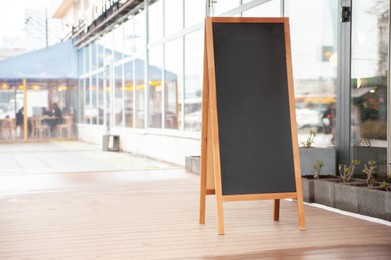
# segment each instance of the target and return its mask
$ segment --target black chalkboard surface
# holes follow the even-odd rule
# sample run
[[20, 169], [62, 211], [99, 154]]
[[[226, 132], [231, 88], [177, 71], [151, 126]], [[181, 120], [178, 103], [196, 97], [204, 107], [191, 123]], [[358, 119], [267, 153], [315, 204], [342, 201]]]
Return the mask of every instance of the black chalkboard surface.
[[293, 161], [292, 145], [285, 45], [284, 23], [219, 23], [215, 22], [213, 26], [213, 38], [217, 100], [218, 124], [221, 164], [221, 174], [223, 195], [292, 192], [296, 191]]
[[200, 224], [205, 224], [206, 195], [216, 195], [216, 200], [219, 234], [224, 234], [223, 202], [243, 200], [274, 200], [274, 222], [279, 220], [280, 199], [290, 198], [297, 199], [300, 230], [305, 230], [303, 203], [293, 88], [288, 18], [247, 18], [207, 17], [205, 22], [204, 71], [202, 114], [200, 201]]

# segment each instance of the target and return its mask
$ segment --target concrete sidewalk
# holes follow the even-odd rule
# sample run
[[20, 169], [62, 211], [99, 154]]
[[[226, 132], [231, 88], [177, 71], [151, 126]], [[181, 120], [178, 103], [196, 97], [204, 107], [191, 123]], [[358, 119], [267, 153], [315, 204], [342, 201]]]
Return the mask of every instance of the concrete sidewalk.
[[183, 177], [184, 173], [183, 167], [123, 152], [112, 152], [102, 151], [101, 147], [96, 145], [77, 141], [56, 141], [58, 142], [38, 143], [0, 143], [0, 198], [12, 196], [19, 194], [42, 192], [56, 192], [66, 190], [83, 190], [93, 188], [104, 189], [109, 187], [126, 185], [130, 182], [142, 180], [152, 180]]
[[180, 167], [172, 164], [158, 161], [149, 158], [138, 156], [123, 152], [112, 152], [102, 151], [101, 147], [97, 145], [76, 141], [56, 141], [58, 142], [36, 143], [0, 143], [0, 176], [9, 175], [24, 175], [48, 173], [87, 172], [116, 171], [156, 169], [171, 169]]

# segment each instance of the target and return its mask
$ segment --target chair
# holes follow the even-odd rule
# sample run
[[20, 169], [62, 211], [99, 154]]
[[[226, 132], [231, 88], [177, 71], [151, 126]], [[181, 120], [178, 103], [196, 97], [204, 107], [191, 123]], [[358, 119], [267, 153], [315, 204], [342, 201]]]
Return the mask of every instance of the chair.
[[57, 132], [57, 137], [60, 138], [72, 138], [73, 136], [73, 116], [63, 116], [63, 123], [59, 124], [56, 126]]
[[15, 135], [15, 118], [7, 118], [0, 121], [0, 138], [3, 139], [13, 139]]
[[49, 125], [42, 124], [42, 118], [35, 116], [33, 116], [31, 122], [32, 120], [32, 135], [31, 133], [32, 138], [37, 138], [39, 139], [44, 137], [49, 138], [51, 137], [51, 133]]

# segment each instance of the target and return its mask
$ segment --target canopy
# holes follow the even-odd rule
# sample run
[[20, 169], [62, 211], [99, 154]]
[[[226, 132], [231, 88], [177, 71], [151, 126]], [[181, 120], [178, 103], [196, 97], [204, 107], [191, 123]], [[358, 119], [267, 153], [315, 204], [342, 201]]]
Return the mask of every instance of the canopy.
[[71, 39], [46, 48], [37, 50], [3, 60], [0, 61], [0, 79], [77, 79], [78, 75], [77, 64], [77, 50], [73, 45]]

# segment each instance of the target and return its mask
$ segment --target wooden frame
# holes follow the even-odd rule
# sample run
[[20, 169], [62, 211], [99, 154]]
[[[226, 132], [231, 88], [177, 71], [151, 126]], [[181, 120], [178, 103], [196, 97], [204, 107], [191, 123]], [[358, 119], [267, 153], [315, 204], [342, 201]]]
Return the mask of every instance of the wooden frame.
[[[205, 21], [204, 64], [202, 115], [201, 158], [200, 191], [200, 201], [199, 224], [205, 224], [205, 218], [206, 195], [210, 195], [215, 194], [217, 205], [218, 234], [224, 234], [223, 202], [230, 201], [253, 200], [274, 200], [274, 211], [273, 220], [278, 222], [280, 209], [280, 199], [297, 199], [298, 221], [300, 230], [305, 230], [304, 208], [301, 181], [300, 165], [295, 110], [293, 87], [293, 82], [290, 39], [288, 18], [245, 18], [207, 17]], [[290, 123], [291, 127], [292, 149], [294, 168], [296, 192], [269, 193], [255, 194], [223, 195], [222, 190], [221, 162], [220, 158], [219, 127], [218, 119], [214, 51], [213, 34], [212, 25], [214, 22], [223, 23], [281, 23], [284, 25], [287, 74], [288, 84]]]

